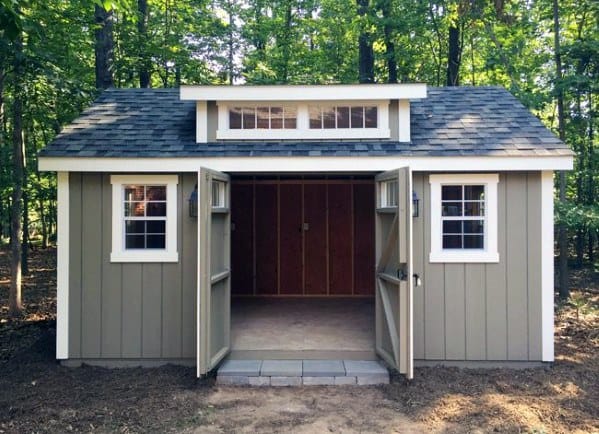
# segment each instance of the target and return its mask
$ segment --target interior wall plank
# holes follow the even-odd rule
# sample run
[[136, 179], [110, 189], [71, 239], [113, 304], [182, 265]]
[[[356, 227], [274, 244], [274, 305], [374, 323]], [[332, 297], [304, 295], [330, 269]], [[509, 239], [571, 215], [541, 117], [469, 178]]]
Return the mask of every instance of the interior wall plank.
[[304, 234], [304, 247], [305, 269], [304, 275], [305, 281], [305, 295], [322, 295], [327, 293], [327, 240], [326, 233], [327, 229], [326, 208], [326, 185], [322, 184], [304, 184], [304, 221], [309, 224], [309, 229]]
[[506, 176], [503, 172], [499, 177], [498, 192], [498, 244], [499, 262], [486, 264], [486, 344], [487, 360], [507, 360], [507, 269], [506, 265], [507, 245], [507, 199]]
[[256, 262], [256, 295], [277, 294], [278, 278], [278, 266], [277, 213], [278, 204], [277, 201], [277, 185], [263, 184], [257, 184], [255, 187], [255, 247]]
[[[419, 206], [420, 208], [418, 217], [413, 218], [413, 273], [419, 275], [422, 280], [424, 273], [424, 219], [423, 215], [424, 199], [424, 175], [416, 172], [413, 176], [413, 188], [420, 200]], [[424, 288], [414, 286], [413, 293], [413, 337], [414, 359], [423, 359], [425, 354], [425, 347], [424, 342], [425, 338], [424, 303]]]
[[374, 249], [374, 210], [375, 206], [374, 189], [374, 183], [370, 184], [353, 184], [353, 195], [354, 199], [353, 203], [354, 225], [353, 231], [354, 247], [353, 251], [354, 257], [354, 295], [374, 295], [374, 281], [375, 264]]
[[110, 255], [112, 248], [112, 190], [110, 182], [110, 177], [107, 173], [102, 176], [102, 188], [101, 205], [102, 209], [101, 220], [102, 248], [102, 334], [102, 357], [115, 358], [121, 357], [122, 299], [122, 289], [121, 285], [122, 279], [122, 264], [110, 263]]
[[[187, 200], [183, 201], [184, 209], [184, 217], [181, 224], [181, 285], [182, 289], [181, 298], [181, 343], [182, 347], [181, 352], [183, 358], [196, 357], [196, 339], [197, 281], [197, 226], [198, 218], [189, 218], [189, 206]], [[182, 175], [182, 193], [184, 199], [189, 198], [197, 183], [197, 173], [188, 173]]]
[[280, 283], [279, 293], [283, 295], [302, 295], [303, 291], [302, 284], [302, 240], [303, 236], [302, 221], [302, 188], [301, 184], [280, 184], [280, 223], [279, 227]]
[[466, 334], [465, 301], [465, 285], [464, 264], [445, 264], [445, 271], [444, 275], [445, 283], [445, 324], [446, 360], [464, 360], [466, 356], [465, 347]]
[[157, 358], [161, 357], [162, 331], [162, 264], [144, 263], [142, 266], [142, 285], [143, 289], [142, 296], [142, 356], [145, 357]]
[[344, 184], [332, 184], [328, 185], [328, 204], [329, 214], [328, 218], [329, 248], [329, 265], [330, 269], [329, 282], [329, 293], [336, 295], [351, 295], [352, 291], [351, 284], [352, 282], [351, 271], [352, 260], [351, 255], [351, 185], [344, 182]]
[[102, 328], [101, 320], [102, 316], [102, 238], [100, 216], [102, 215], [101, 204], [102, 190], [100, 174], [84, 174], [82, 186], [82, 208], [83, 212], [82, 225], [82, 284], [82, 357], [96, 358], [101, 356]]
[[82, 319], [81, 313], [82, 289], [82, 206], [82, 177], [81, 173], [69, 173], [69, 229], [70, 233], [69, 240], [69, 345], [68, 350], [70, 358], [77, 358], [81, 357], [81, 341]]
[[254, 261], [253, 254], [253, 185], [249, 184], [240, 184], [233, 181], [231, 184], [231, 219], [234, 226], [234, 230], [232, 230], [232, 249], [231, 253], [232, 269], [232, 294], [237, 295], [248, 295], [253, 294], [253, 265]]
[[527, 195], [528, 199], [527, 214], [528, 222], [527, 220], [528, 270], [528, 306], [529, 356], [530, 360], [542, 360], [542, 309], [541, 294], [542, 290], [541, 277], [542, 270], [541, 259], [542, 254], [541, 249], [542, 242], [541, 221], [542, 206], [541, 201], [541, 172], [532, 172], [527, 173]]
[[528, 284], [527, 267], [528, 248], [527, 243], [527, 208], [526, 173], [508, 173], [507, 178], [507, 227], [509, 231], [507, 238], [507, 299], [508, 353], [508, 360], [528, 360], [528, 323], [527, 319], [528, 307], [528, 299], [527, 288]]
[[486, 289], [485, 264], [465, 264], [465, 309], [466, 331], [466, 360], [486, 360], [486, 320], [485, 316], [486, 308]]

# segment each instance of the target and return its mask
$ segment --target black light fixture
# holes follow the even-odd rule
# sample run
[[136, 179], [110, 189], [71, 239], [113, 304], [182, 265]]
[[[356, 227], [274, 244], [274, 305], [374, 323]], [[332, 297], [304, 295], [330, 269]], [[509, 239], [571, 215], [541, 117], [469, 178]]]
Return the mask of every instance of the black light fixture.
[[198, 189], [197, 184], [196, 184], [189, 198], [189, 216], [194, 218], [198, 216]]
[[412, 217], [418, 217], [419, 215], [419, 199], [417, 194], [414, 190], [412, 193]]

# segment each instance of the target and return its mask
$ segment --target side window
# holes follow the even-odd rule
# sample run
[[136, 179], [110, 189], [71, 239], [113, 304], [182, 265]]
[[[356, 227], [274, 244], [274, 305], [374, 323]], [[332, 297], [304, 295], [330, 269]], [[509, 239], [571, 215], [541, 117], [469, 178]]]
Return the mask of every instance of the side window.
[[178, 262], [177, 243], [177, 175], [112, 175], [111, 180], [113, 192], [112, 199], [112, 243], [111, 262]]
[[431, 243], [430, 262], [498, 262], [499, 258], [497, 247], [497, 194], [498, 174], [473, 174], [455, 175], [430, 175], [431, 193]]

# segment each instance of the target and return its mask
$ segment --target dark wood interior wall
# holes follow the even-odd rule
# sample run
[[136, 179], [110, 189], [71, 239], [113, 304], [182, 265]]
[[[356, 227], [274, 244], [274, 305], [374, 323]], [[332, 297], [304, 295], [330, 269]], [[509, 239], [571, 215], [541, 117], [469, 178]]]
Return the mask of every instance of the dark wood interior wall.
[[231, 180], [232, 237], [232, 295], [251, 296], [372, 296], [374, 292], [374, 185], [372, 180], [358, 179], [336, 179], [284, 180], [253, 179]]

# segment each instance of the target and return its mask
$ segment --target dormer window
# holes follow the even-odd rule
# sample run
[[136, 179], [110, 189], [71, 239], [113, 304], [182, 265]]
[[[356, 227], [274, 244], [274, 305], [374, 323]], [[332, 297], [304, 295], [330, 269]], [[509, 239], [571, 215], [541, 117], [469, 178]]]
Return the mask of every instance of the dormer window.
[[297, 126], [297, 108], [289, 106], [245, 106], [241, 107], [231, 107], [229, 110], [229, 129], [236, 130], [269, 129], [295, 129]]
[[309, 106], [310, 129], [349, 129], [378, 128], [378, 110], [377, 106], [366, 106], [361, 105], [357, 106]]

